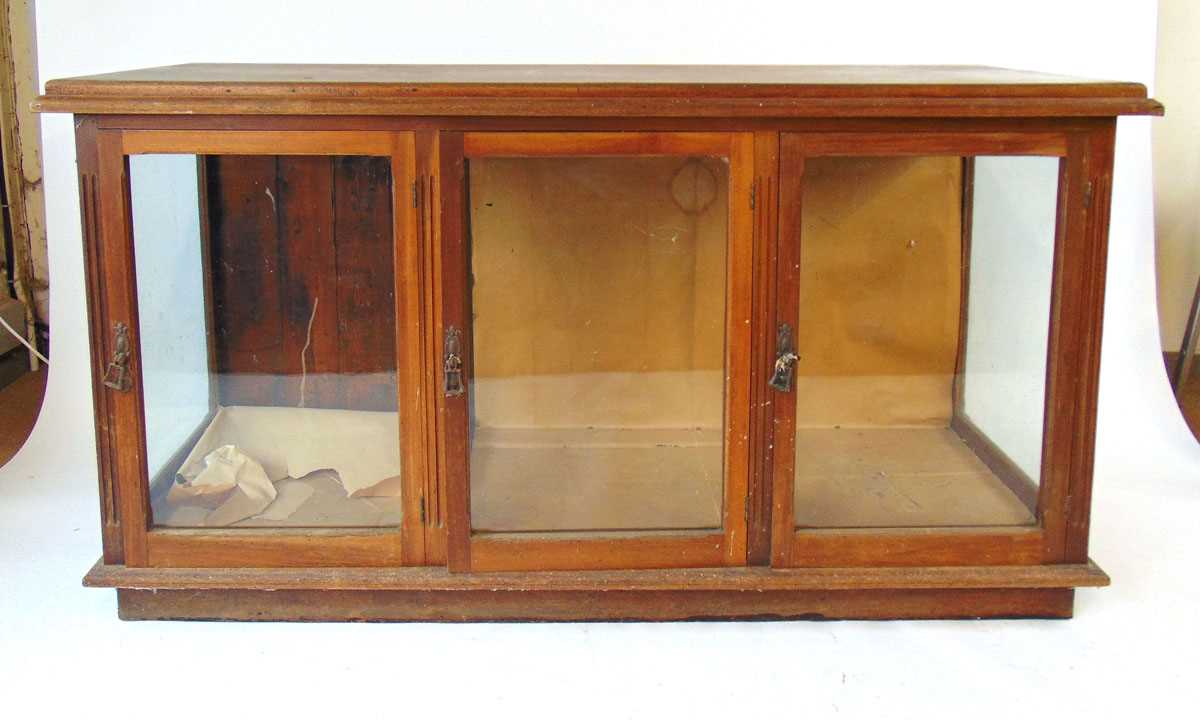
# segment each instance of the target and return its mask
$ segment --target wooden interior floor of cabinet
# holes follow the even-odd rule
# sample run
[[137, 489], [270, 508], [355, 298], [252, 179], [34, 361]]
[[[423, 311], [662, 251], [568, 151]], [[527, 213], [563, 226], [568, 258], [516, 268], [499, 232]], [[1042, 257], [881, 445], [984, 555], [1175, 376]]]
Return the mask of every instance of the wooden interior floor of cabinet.
[[624, 429], [594, 428], [534, 429], [478, 428], [473, 438], [471, 456], [471, 501], [473, 530], [491, 532], [530, 532], [706, 529], [721, 527], [723, 480], [722, 444], [720, 430], [663, 428]]
[[797, 430], [794, 502], [796, 527], [833, 528], [992, 526], [1018, 526], [1035, 524], [1034, 515], [995, 473], [949, 428], [932, 427], [926, 428], [804, 428]]

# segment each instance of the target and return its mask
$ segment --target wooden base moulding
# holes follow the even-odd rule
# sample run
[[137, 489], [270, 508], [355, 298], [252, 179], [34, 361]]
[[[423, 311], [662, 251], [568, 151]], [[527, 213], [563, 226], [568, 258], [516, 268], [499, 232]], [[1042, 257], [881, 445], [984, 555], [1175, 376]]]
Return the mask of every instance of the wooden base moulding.
[[214, 591], [180, 591], [118, 590], [118, 614], [125, 620], [359, 621], [515, 622], [732, 620], [935, 619], [1030, 618], [1071, 618], [1075, 591], [1068, 589], [999, 590], [823, 591], [549, 591], [496, 593], [489, 591], [262, 591], [240, 590]]
[[120, 617], [127, 620], [209, 619], [291, 621], [652, 621], [719, 619], [948, 619], [1024, 617], [1071, 618], [1075, 587], [1107, 585], [1108, 578], [1095, 564], [1013, 567], [812, 569], [772, 570], [763, 568], [684, 570], [454, 574], [439, 568], [296, 569], [134, 569], [100, 563], [85, 577], [85, 586], [117, 588]]

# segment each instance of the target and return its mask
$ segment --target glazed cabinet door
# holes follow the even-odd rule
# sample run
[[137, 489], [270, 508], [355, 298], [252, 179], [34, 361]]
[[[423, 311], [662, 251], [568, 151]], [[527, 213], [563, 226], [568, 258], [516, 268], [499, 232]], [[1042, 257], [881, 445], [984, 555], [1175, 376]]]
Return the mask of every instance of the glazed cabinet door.
[[449, 566], [456, 571], [667, 568], [736, 565], [745, 563], [749, 346], [752, 135], [731, 133], [566, 133], [470, 132], [441, 134], [439, 150], [443, 191], [437, 371], [440, 437], [447, 504]]
[[769, 383], [774, 412], [772, 564], [778, 567], [1034, 564], [1061, 560], [1068, 459], [1088, 421], [1074, 416], [1083, 369], [1064, 365], [1075, 351], [1079, 296], [1071, 294], [1072, 262], [1063, 249], [1084, 230], [1086, 133], [1038, 132], [783, 134], [781, 141], [778, 287]]
[[94, 259], [101, 274], [92, 320], [101, 344], [97, 396], [113, 419], [101, 448], [115, 463], [113, 473], [125, 564], [135, 566], [304, 566], [421, 564], [425, 556], [419, 505], [424, 473], [424, 412], [422, 408], [420, 269], [415, 228], [413, 136], [407, 132], [99, 130], [95, 132], [99, 230]]

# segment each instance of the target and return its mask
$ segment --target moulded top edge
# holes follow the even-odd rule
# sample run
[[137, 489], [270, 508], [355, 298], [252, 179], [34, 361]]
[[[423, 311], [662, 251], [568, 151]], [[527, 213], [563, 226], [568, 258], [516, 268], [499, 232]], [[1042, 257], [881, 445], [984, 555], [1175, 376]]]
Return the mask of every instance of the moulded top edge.
[[1126, 114], [1161, 114], [1163, 106], [1148, 98], [1142, 84], [1085, 79], [1016, 70], [967, 66], [795, 66], [573, 65], [315, 65], [190, 64], [53, 80], [33, 106], [37, 111], [100, 114], [199, 114], [604, 116], [608, 115], [845, 117], [1110, 116]]

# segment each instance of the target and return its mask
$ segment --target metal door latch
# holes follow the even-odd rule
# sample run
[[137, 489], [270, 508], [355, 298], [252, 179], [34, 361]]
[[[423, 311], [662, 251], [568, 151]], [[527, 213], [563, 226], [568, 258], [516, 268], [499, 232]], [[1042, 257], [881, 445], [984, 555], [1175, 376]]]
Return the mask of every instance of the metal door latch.
[[446, 397], [455, 397], [463, 394], [464, 390], [462, 380], [461, 331], [453, 326], [448, 326], [445, 331], [444, 342], [444, 392]]
[[781, 392], [788, 392], [792, 390], [794, 366], [800, 358], [794, 351], [791, 328], [789, 324], [783, 323], [778, 327], [777, 334], [776, 350], [777, 354], [772, 375], [768, 383], [771, 388]]
[[132, 383], [129, 370], [129, 365], [131, 354], [128, 330], [128, 326], [123, 322], [117, 322], [114, 326], [114, 348], [112, 358], [106, 369], [103, 382], [106, 387], [122, 392], [130, 390]]

